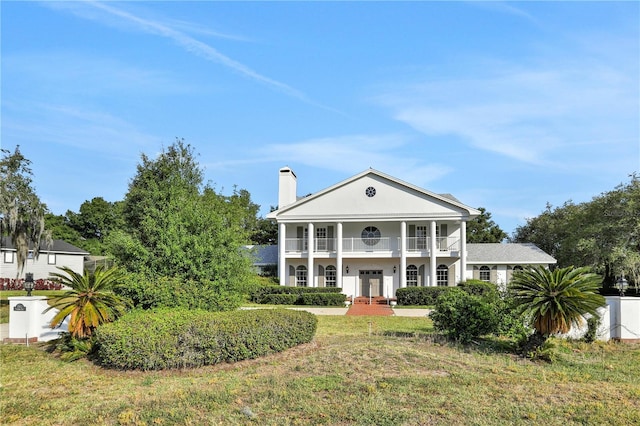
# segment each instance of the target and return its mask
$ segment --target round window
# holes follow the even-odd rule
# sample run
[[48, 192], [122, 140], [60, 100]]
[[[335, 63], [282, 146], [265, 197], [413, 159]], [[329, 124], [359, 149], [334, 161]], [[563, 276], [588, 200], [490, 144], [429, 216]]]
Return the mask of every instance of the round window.
[[381, 234], [378, 228], [371, 226], [364, 228], [361, 234], [362, 241], [367, 245], [372, 246], [377, 244], [380, 240]]
[[366, 188], [365, 192], [368, 197], [372, 197], [376, 194], [376, 190], [375, 188], [370, 186], [371, 187]]

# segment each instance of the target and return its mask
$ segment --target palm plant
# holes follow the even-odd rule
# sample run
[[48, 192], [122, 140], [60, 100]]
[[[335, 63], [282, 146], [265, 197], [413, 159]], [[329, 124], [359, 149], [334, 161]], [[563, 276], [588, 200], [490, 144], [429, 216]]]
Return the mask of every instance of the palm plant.
[[54, 273], [50, 274], [53, 280], [69, 288], [66, 292], [59, 296], [53, 297], [50, 302], [50, 306], [45, 312], [55, 308], [60, 310], [51, 321], [51, 327], [58, 327], [69, 316], [69, 331], [73, 337], [80, 338], [90, 337], [96, 327], [104, 323], [113, 321], [123, 314], [129, 306], [128, 301], [113, 293], [113, 288], [123, 279], [123, 272], [116, 267], [105, 269], [98, 266], [93, 274], [85, 270], [83, 276], [67, 267], [57, 267], [65, 273]]
[[570, 267], [556, 269], [552, 271], [542, 266], [527, 269], [514, 274], [509, 287], [510, 292], [521, 313], [529, 319], [535, 332], [531, 340], [534, 347], [542, 345], [551, 334], [568, 333], [572, 325], [579, 325], [583, 323], [585, 314], [598, 316], [597, 309], [605, 304], [605, 299], [597, 292], [602, 280], [599, 275], [592, 273], [585, 267], [578, 268]]

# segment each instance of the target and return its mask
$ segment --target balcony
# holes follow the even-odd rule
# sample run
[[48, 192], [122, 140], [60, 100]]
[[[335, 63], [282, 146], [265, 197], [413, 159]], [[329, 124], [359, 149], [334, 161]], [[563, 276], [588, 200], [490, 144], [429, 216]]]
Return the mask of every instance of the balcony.
[[[371, 239], [365, 241], [360, 237], [342, 238], [342, 252], [347, 253], [396, 252], [399, 256], [401, 239], [398, 237], [386, 237]], [[431, 237], [410, 237], [406, 239], [406, 248], [407, 252], [424, 252], [428, 254], [430, 250]], [[456, 237], [436, 237], [436, 249], [440, 255], [447, 252], [460, 252], [460, 240]], [[336, 253], [337, 244], [337, 239], [333, 238], [315, 238], [313, 241], [314, 249], [314, 253]], [[308, 240], [301, 238], [289, 238], [285, 240], [285, 253], [304, 253], [308, 252]]]

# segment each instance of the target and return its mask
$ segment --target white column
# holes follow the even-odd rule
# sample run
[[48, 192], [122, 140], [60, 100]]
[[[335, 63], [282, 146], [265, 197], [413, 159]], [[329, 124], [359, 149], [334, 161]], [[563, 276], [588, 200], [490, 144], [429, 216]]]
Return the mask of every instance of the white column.
[[402, 221], [400, 233], [401, 233], [400, 240], [400, 259], [399, 278], [399, 282], [400, 288], [406, 287], [406, 268], [407, 266], [406, 251], [407, 227], [406, 222]]
[[286, 250], [286, 224], [282, 223], [279, 225], [279, 229], [278, 238], [279, 238], [278, 245], [279, 260], [278, 263], [278, 273], [280, 285], [288, 285], [287, 278]]
[[343, 266], [342, 240], [343, 229], [342, 222], [338, 222], [336, 228], [336, 274], [336, 281], [338, 286], [342, 288], [344, 293], [343, 278], [343, 274], [342, 270]]
[[462, 220], [460, 227], [460, 265], [461, 263], [460, 269], [461, 269], [460, 273], [460, 277], [459, 281], [466, 281], [467, 258], [466, 239], [466, 221]]
[[430, 233], [431, 237], [430, 244], [430, 251], [429, 274], [429, 286], [436, 286], [436, 278], [437, 256], [436, 221], [430, 221]]
[[315, 287], [316, 285], [315, 281], [314, 266], [314, 245], [315, 247], [314, 238], [314, 227], [313, 223], [308, 223], [308, 247], [307, 284], [310, 287]]

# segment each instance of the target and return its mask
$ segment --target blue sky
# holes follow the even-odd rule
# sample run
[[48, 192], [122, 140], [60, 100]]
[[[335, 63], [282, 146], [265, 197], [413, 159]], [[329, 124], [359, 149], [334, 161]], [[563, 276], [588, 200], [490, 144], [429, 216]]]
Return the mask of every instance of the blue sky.
[[557, 207], [569, 199], [580, 203], [629, 180], [628, 174], [640, 171], [640, 5], [636, 2], [330, 2], [75, 2], [1, 2], [1, 148], [12, 150], [17, 143], [33, 164], [35, 190], [53, 213], [62, 214], [99, 195], [112, 202], [123, 199], [142, 153], [153, 156], [180, 137], [196, 148], [207, 179], [226, 195], [236, 187], [248, 190], [264, 216], [277, 201], [277, 170], [287, 164], [297, 173], [299, 195], [315, 192], [371, 167], [437, 193], [451, 193], [467, 205], [486, 208], [508, 234], [544, 209], [547, 202]]

